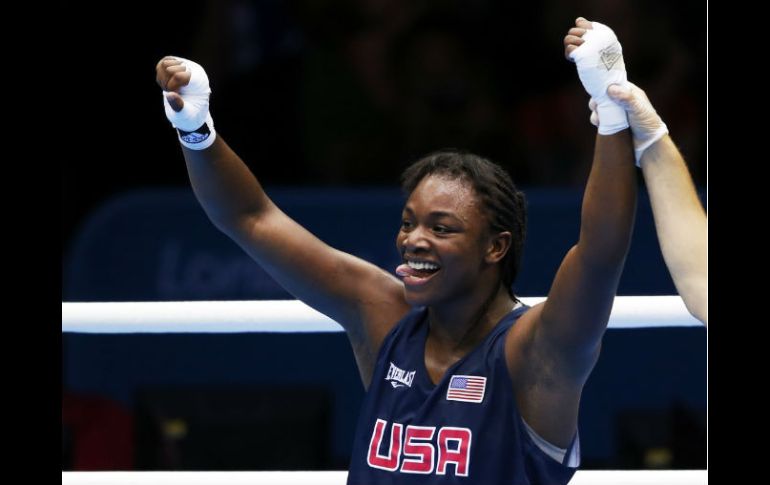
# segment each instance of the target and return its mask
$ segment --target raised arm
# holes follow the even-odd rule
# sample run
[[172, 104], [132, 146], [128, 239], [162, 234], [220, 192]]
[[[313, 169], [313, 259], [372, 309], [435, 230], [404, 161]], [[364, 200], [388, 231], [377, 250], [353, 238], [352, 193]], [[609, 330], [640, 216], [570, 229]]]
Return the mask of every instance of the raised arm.
[[631, 239], [636, 207], [636, 179], [631, 138], [625, 113], [608, 99], [606, 93], [607, 85], [625, 81], [625, 71], [619, 44], [611, 30], [603, 25], [580, 18], [565, 40], [566, 54], [576, 60], [579, 76], [585, 88], [602, 108], [603, 119], [596, 136], [594, 157], [582, 204], [580, 233], [577, 242], [567, 253], [558, 270], [545, 301], [523, 315], [506, 342], [517, 399], [524, 419], [539, 435], [557, 446], [566, 448], [576, 431], [579, 402], [583, 386], [598, 358], [602, 336], [606, 328]]
[[693, 316], [707, 325], [708, 298], [707, 233], [707, 217], [698, 197], [684, 159], [668, 134], [668, 129], [652, 106], [644, 91], [629, 82], [625, 88], [611, 86], [610, 97], [626, 109], [633, 134], [637, 161], [641, 167], [650, 199], [658, 238], [663, 256], [674, 283], [688, 310]]
[[544, 343], [568, 365], [569, 377], [582, 384], [593, 367], [608, 320], [623, 267], [630, 244], [636, 208], [636, 176], [633, 160], [633, 148], [625, 112], [609, 99], [606, 90], [609, 85], [626, 83], [625, 69], [621, 48], [613, 32], [608, 27], [580, 18], [570, 33], [575, 37], [586, 40], [578, 46], [566, 40], [566, 54], [575, 60], [582, 83], [597, 104], [600, 117], [593, 160], [583, 199], [579, 237], [577, 243], [569, 250], [556, 274], [551, 288], [539, 314], [538, 332]]
[[708, 298], [707, 233], [707, 219], [704, 209], [699, 200], [684, 160], [670, 137], [667, 135], [659, 141], [650, 146], [644, 153], [641, 160], [641, 166], [650, 198], [657, 233], [663, 256], [676, 287], [690, 313], [707, 325]]
[[165, 57], [156, 66], [157, 82], [163, 88], [167, 115], [179, 132], [189, 176], [195, 195], [213, 224], [236, 242], [291, 294], [341, 324], [350, 338], [364, 383], [368, 384], [379, 347], [386, 333], [408, 310], [400, 282], [387, 272], [363, 260], [328, 246], [283, 213], [269, 198], [252, 172], [215, 131], [208, 110], [208, 80], [202, 68], [191, 61], [174, 57]]

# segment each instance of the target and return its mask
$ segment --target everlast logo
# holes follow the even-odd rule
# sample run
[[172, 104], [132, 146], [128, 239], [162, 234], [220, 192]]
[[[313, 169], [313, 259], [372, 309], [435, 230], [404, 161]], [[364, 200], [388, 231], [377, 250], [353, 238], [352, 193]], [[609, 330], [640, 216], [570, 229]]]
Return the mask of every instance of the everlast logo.
[[410, 371], [408, 372], [396, 366], [391, 362], [390, 367], [387, 374], [385, 378], [386, 381], [389, 381], [394, 388], [406, 386], [411, 387], [416, 371]]

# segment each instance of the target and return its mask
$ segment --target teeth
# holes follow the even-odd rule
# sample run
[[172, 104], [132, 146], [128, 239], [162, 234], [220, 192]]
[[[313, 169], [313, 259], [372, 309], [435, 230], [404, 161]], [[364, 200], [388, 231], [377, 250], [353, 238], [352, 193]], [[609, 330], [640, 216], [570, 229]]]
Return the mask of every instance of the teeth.
[[408, 261], [407, 263], [410, 268], [418, 270], [438, 270], [439, 266], [432, 263], [424, 262]]

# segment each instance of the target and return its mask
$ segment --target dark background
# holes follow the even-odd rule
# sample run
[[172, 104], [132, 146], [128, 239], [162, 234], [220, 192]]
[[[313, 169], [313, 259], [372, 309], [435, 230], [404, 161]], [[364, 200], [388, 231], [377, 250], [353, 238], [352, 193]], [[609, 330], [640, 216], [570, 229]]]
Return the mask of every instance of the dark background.
[[588, 123], [588, 98], [576, 76], [574, 65], [563, 58], [562, 38], [579, 14], [612, 27], [622, 42], [629, 79], [645, 90], [682, 151], [699, 186], [706, 182], [706, 4], [694, 1], [551, 1], [528, 4], [501, 1], [337, 0], [271, 1], [190, 1], [183, 8], [134, 5], [130, 7], [100, 6], [82, 12], [73, 7], [67, 37], [75, 43], [72, 69], [82, 75], [81, 89], [71, 100], [82, 122], [83, 144], [62, 163], [63, 247], [85, 215], [114, 193], [137, 187], [188, 185], [177, 142], [162, 109], [160, 90], [154, 82], [156, 61], [168, 54], [194, 59], [205, 67], [213, 90], [211, 107], [216, 127], [266, 185], [394, 186], [402, 169], [421, 155], [444, 146], [469, 149], [505, 165], [519, 186], [579, 187], [584, 184], [591, 158], [595, 128]]
[[[623, 1], [603, 2], [548, 1], [524, 5], [506, 1], [201, 1], [175, 5], [74, 7], [66, 12], [73, 76], [82, 79], [69, 101], [78, 115], [82, 140], [62, 156], [62, 301], [286, 298], [235, 246], [211, 227], [192, 198], [178, 142], [163, 112], [160, 90], [154, 81], [156, 61], [168, 54], [191, 58], [205, 67], [213, 87], [211, 109], [217, 130], [246, 161], [281, 207], [328, 242], [392, 270], [392, 242], [400, 201], [396, 183], [401, 170], [424, 153], [447, 146], [471, 150], [501, 163], [530, 197], [530, 230], [517, 289], [524, 296], [542, 296], [578, 225], [580, 195], [590, 167], [595, 129], [588, 121], [587, 97], [572, 65], [563, 58], [562, 38], [578, 15], [610, 25], [622, 42], [629, 79], [646, 91], [685, 157], [702, 196], [706, 196], [706, 6], [703, 2]], [[346, 469], [352, 428], [363, 393], [344, 335], [287, 336], [253, 335], [63, 336], [62, 469]], [[705, 468], [705, 333], [704, 329], [608, 331], [602, 356], [585, 390], [581, 413], [584, 466], [602, 468]], [[619, 295], [676, 294], [660, 255], [640, 174], [640, 205], [635, 235]], [[308, 430], [306, 445], [289, 453], [273, 439], [287, 428]], [[175, 273], [162, 273], [170, 254], [181, 261]]]

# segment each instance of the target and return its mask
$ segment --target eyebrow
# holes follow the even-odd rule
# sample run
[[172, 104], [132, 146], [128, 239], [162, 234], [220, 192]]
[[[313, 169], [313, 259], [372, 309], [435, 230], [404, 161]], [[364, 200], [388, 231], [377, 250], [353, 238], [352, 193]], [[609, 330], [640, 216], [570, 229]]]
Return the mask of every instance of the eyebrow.
[[[460, 223], [464, 222], [454, 214], [450, 212], [442, 211], [433, 211], [428, 214], [429, 218], [430, 217], [438, 218], [445, 217], [453, 219]], [[410, 213], [408, 214], [414, 216], [414, 211], [409, 207], [405, 205], [404, 211]]]

